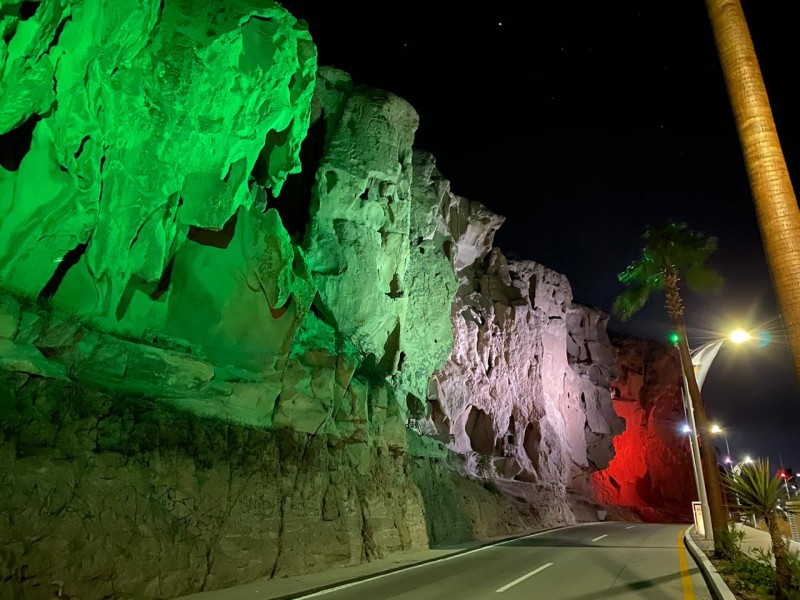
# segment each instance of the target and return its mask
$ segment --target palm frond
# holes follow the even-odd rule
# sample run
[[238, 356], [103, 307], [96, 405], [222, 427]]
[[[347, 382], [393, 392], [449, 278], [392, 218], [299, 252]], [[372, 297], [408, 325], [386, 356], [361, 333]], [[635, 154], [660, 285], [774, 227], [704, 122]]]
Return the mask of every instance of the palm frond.
[[612, 308], [613, 312], [623, 320], [628, 320], [646, 304], [653, 289], [645, 283], [631, 287], [618, 296]]
[[705, 265], [699, 264], [687, 269], [684, 277], [688, 287], [694, 291], [701, 292], [716, 292], [720, 290], [723, 284], [723, 280], [720, 274], [715, 270]]
[[665, 274], [674, 273], [686, 280], [688, 287], [697, 291], [711, 291], [719, 288], [722, 278], [705, 263], [716, 251], [716, 239], [691, 230], [685, 223], [670, 222], [659, 228], [648, 227], [644, 235], [644, 245], [641, 258], [633, 262], [618, 276], [618, 280], [628, 289], [617, 298], [612, 310], [625, 321], [645, 305], [651, 293], [665, 290]]

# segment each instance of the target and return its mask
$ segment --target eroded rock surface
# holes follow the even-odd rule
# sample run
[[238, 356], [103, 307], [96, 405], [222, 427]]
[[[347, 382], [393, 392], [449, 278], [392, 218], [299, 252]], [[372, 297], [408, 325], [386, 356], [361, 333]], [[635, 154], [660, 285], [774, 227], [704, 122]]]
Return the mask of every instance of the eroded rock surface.
[[[207, 2], [146, 0], [142, 2], [96, 2], [46, 0], [36, 4], [33, 15], [21, 12], [25, 2], [5, 2], [2, 17], [0, 132], [14, 141], [0, 174], [0, 286], [23, 296], [52, 298], [58, 307], [101, 320], [110, 328], [123, 317], [134, 294], [156, 294], [173, 257], [195, 228], [221, 231], [241, 206], [245, 211], [254, 204], [250, 175], [276, 195], [288, 174], [299, 171], [298, 151], [307, 131], [316, 67], [316, 50], [305, 27], [274, 2]], [[15, 127], [31, 137], [22, 141]]]
[[[247, 428], [198, 417], [134, 395], [109, 394], [93, 387], [26, 375], [2, 373], [0, 377], [0, 597], [27, 600], [50, 600], [57, 590], [49, 582], [62, 579], [65, 593], [74, 598], [116, 597], [142, 600], [173, 597], [201, 590], [212, 590], [261, 578], [288, 576], [331, 567], [353, 565], [393, 553], [428, 547], [429, 543], [450, 542], [523, 530], [573, 519], [571, 507], [524, 485], [507, 490], [514, 499], [456, 475], [443, 451], [412, 436], [410, 452], [399, 452], [380, 439], [367, 443], [345, 443], [329, 434], [310, 435], [286, 429]], [[541, 510], [533, 506], [542, 499], [549, 500]]]
[[[611, 408], [608, 380], [614, 372], [614, 353], [605, 334], [606, 315], [574, 303], [567, 278], [531, 261], [509, 261], [496, 249], [490, 249], [492, 234], [501, 221], [488, 216], [481, 220], [483, 232], [474, 221], [464, 243], [468, 250], [461, 253], [464, 266], [458, 273], [461, 286], [453, 304], [454, 350], [443, 370], [434, 376], [428, 395], [432, 425], [451, 449], [468, 456], [468, 470], [475, 474], [550, 485], [562, 490], [592, 471], [606, 466], [612, 454], [611, 441], [621, 430], [621, 423]], [[477, 212], [472, 204], [470, 214]], [[467, 265], [465, 257], [474, 261]]]
[[665, 521], [678, 519], [691, 521], [691, 503], [696, 497], [690, 450], [681, 428], [685, 420], [681, 391], [682, 379], [679, 358], [674, 347], [630, 338], [615, 338], [614, 343], [618, 350], [617, 368], [619, 375], [611, 383], [614, 396], [614, 407], [618, 415], [625, 420], [625, 431], [613, 441], [617, 454], [606, 469], [593, 474], [592, 481], [596, 499], [602, 503], [634, 508], [644, 520]]

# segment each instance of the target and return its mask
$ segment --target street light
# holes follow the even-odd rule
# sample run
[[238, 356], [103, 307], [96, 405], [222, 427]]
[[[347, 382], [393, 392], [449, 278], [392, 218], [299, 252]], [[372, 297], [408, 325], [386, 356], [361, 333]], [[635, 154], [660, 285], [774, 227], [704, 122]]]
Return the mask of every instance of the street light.
[[730, 340], [737, 344], [745, 342], [750, 340], [752, 336], [744, 330], [740, 329], [736, 329], [736, 330], [732, 332], [730, 336]]
[[731, 454], [727, 436], [727, 433], [717, 424], [713, 424], [710, 429], [710, 433], [715, 434], [723, 434], [726, 446], [726, 453], [725, 463], [729, 465], [732, 463]]
[[[702, 469], [694, 411], [690, 398], [688, 383], [684, 373], [684, 408], [688, 423], [691, 429], [690, 442], [698, 497], [700, 501], [703, 520], [707, 539], [711, 538], [711, 518], [706, 491], [705, 480]], [[698, 389], [702, 389], [703, 384], [711, 364], [726, 340], [737, 344], [750, 340], [750, 335], [741, 329], [736, 329], [729, 337], [707, 343], [691, 352], [692, 364], [694, 368]]]

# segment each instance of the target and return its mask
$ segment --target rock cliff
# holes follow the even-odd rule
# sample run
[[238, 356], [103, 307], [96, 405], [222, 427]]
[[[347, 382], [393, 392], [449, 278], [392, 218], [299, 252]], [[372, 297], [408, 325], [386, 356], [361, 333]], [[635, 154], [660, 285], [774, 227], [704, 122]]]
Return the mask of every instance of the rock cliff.
[[612, 383], [614, 409], [625, 422], [625, 431], [614, 440], [616, 455], [606, 469], [593, 474], [592, 480], [595, 497], [601, 503], [629, 507], [647, 521], [691, 521], [691, 502], [697, 498], [689, 444], [681, 428], [685, 420], [681, 390], [681, 368], [675, 347], [631, 338], [614, 338], [614, 344], [618, 350], [617, 366], [619, 375]]
[[[455, 339], [453, 352], [445, 367], [432, 378], [428, 396], [432, 423], [439, 435], [452, 450], [468, 457], [468, 472], [552, 486], [562, 490], [590, 472], [606, 466], [612, 455], [612, 438], [623, 430], [610, 402], [609, 377], [615, 372], [614, 353], [605, 334], [606, 314], [574, 303], [567, 278], [531, 261], [509, 261], [496, 249], [490, 249], [491, 236], [483, 235], [484, 247], [463, 253], [475, 261], [458, 271], [461, 285], [453, 304], [452, 320]], [[487, 228], [496, 228], [501, 220], [486, 218]]]
[[316, 50], [305, 27], [273, 2], [122, 1], [115, 3], [46, 0], [39, 3], [10, 2], [0, 13], [3, 104], [0, 125], [0, 597], [50, 598], [49, 581], [62, 580], [72, 597], [154, 598], [370, 560], [392, 552], [587, 518], [587, 504], [578, 497], [596, 470], [607, 467], [622, 423], [611, 407], [609, 384], [616, 370], [603, 312], [574, 303], [567, 278], [531, 261], [509, 260], [491, 244], [502, 217], [453, 193], [429, 154], [412, 148], [419, 117], [409, 104], [390, 93], [359, 87], [342, 71], [316, 67]]

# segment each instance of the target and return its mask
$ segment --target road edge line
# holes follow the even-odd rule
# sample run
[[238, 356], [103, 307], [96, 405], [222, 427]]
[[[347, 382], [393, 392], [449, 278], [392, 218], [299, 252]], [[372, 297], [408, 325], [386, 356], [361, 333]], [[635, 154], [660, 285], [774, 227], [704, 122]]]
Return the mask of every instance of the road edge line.
[[292, 593], [286, 595], [269, 598], [269, 600], [300, 600], [307, 597], [311, 597], [327, 590], [333, 591], [354, 584], [424, 566], [433, 563], [448, 560], [495, 546], [500, 546], [514, 541], [537, 536], [554, 531], [570, 528], [596, 524], [601, 522], [586, 522], [567, 525], [562, 525], [548, 528], [489, 542], [451, 554], [397, 567], [350, 579], [341, 581], [337, 583]]
[[683, 537], [685, 545], [700, 569], [707, 585], [716, 600], [736, 600], [736, 597], [724, 581], [703, 551], [691, 538], [689, 531], [695, 527], [692, 526], [684, 530]]

